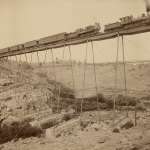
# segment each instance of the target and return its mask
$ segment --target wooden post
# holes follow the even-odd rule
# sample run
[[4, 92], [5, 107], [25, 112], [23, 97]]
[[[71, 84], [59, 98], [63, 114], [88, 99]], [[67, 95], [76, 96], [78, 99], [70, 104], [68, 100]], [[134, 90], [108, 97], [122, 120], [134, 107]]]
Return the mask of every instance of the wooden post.
[[60, 108], [59, 110], [60, 106], [60, 89], [61, 91], [60, 87], [61, 89], [60, 84], [58, 90], [57, 103], [57, 111], [59, 114]]
[[136, 122], [134, 123], [136, 127], [137, 123], [137, 112], [136, 107], [135, 105], [134, 117], [135, 121]]

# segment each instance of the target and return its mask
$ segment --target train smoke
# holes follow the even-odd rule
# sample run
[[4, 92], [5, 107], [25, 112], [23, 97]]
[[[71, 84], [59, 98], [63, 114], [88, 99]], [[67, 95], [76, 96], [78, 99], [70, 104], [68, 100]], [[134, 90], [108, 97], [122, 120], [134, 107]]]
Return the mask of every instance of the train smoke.
[[150, 13], [150, 0], [145, 0], [146, 8], [147, 13]]

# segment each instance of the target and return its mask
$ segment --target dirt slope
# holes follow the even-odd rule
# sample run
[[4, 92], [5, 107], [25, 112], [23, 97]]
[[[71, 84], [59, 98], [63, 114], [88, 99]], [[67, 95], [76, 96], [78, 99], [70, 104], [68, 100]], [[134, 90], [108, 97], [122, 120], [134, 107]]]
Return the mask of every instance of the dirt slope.
[[[80, 124], [78, 123], [74, 125], [73, 129], [72, 129], [61, 135], [55, 136], [48, 130], [46, 137], [36, 138], [19, 139], [18, 141], [13, 141], [0, 145], [0, 148], [6, 150], [28, 150], [32, 149], [43, 150], [43, 149], [48, 150], [50, 149], [55, 150], [85, 150], [83, 149], [90, 150], [96, 149], [95, 150], [101, 149], [104, 150], [132, 150], [136, 149], [141, 150], [149, 150], [150, 148], [149, 140], [150, 126], [149, 114], [143, 114], [142, 112], [138, 114], [138, 126], [127, 130], [122, 130], [118, 133], [112, 132], [113, 128], [111, 125], [113, 122], [113, 115], [112, 111], [103, 111], [105, 112], [100, 112], [102, 116], [101, 117], [101, 123], [99, 124], [95, 123], [96, 119], [97, 113], [93, 112], [87, 112], [89, 117], [94, 118], [94, 123], [90, 124], [83, 128], [80, 128]], [[62, 89], [66, 89], [62, 95], [64, 95], [66, 91], [68, 94], [68, 86], [70, 91], [73, 87], [72, 82], [71, 70], [69, 65], [62, 68], [61, 66], [56, 66], [56, 76], [57, 82], [54, 82], [54, 78], [53, 69], [50, 65], [37, 67], [24, 64], [21, 67], [14, 62], [5, 62], [0, 64], [1, 71], [0, 78], [1, 81], [0, 86], [1, 114], [8, 115], [12, 114], [14, 115], [21, 116], [27, 114], [38, 112], [49, 109], [49, 103], [54, 97], [55, 91], [54, 91], [56, 83], [63, 83]], [[146, 64], [127, 64], [127, 83], [129, 89], [133, 89], [128, 93], [138, 97], [146, 97], [142, 99], [149, 100], [149, 81], [150, 63]], [[112, 89], [114, 89], [114, 64], [102, 64], [96, 66], [97, 72], [97, 80], [100, 93], [103, 93], [107, 95], [112, 94]], [[74, 65], [74, 71], [76, 96], [80, 97], [82, 93], [81, 91], [82, 87], [83, 69], [83, 65]], [[96, 86], [94, 84], [93, 68], [90, 64], [87, 67], [86, 83], [86, 87], [89, 88]], [[93, 90], [87, 90], [84, 94], [87, 96], [94, 94]], [[125, 115], [119, 112], [115, 119], [123, 118]], [[123, 82], [120, 78], [119, 88], [123, 88]], [[56, 127], [56, 131], [60, 126], [68, 124], [65, 121], [64, 124], [61, 124]], [[86, 118], [86, 114], [82, 114], [83, 119]], [[120, 70], [119, 72], [121, 78], [123, 75]], [[133, 111], [130, 116], [133, 120]], [[69, 96], [72, 96], [72, 92]], [[138, 92], [137, 90], [142, 91]], [[49, 102], [46, 100], [50, 100]]]
[[[71, 121], [75, 123], [74, 124], [73, 128], [67, 130], [60, 135], [56, 136], [54, 136], [58, 130], [59, 126], [63, 126], [61, 124], [53, 130], [49, 129], [48, 128], [47, 133], [45, 137], [38, 138], [34, 138], [20, 139], [17, 141], [12, 141], [1, 145], [2, 149], [7, 150], [9, 149], [14, 150], [18, 149], [19, 150], [29, 150], [33, 149], [42, 150], [50, 150], [48, 149], [55, 150], [100, 150], [98, 149], [105, 150], [135, 150], [133, 149], [140, 150], [149, 150], [150, 148], [150, 144], [149, 140], [150, 136], [150, 125], [149, 127], [150, 120], [147, 119], [149, 118], [143, 119], [139, 118], [138, 122], [138, 126], [127, 129], [121, 130], [117, 133], [111, 131], [114, 129], [110, 125], [112, 122], [111, 118], [107, 116], [110, 116], [112, 112], [100, 112], [103, 117], [105, 121], [101, 122], [100, 123], [100, 124], [95, 123], [89, 124], [85, 127], [81, 129], [78, 122], [76, 125], [75, 121]], [[96, 112], [89, 112], [88, 115], [92, 114], [93, 118]], [[82, 114], [82, 118], [86, 119], [87, 114]], [[115, 119], [118, 119], [125, 114], [121, 114]], [[67, 125], [67, 123], [64, 123], [64, 126]]]
[[[126, 76], [127, 82], [128, 94], [141, 97], [145, 95], [149, 95], [150, 89], [150, 80], [149, 76], [150, 70], [150, 64], [149, 62], [145, 63], [141, 62], [137, 63], [127, 63], [126, 66], [126, 72], [127, 78]], [[111, 63], [107, 63], [103, 64], [97, 64], [96, 67], [96, 72], [98, 89], [100, 93], [103, 93], [107, 95], [112, 94], [115, 86], [114, 84], [115, 82], [115, 64]], [[39, 67], [41, 68], [36, 68], [36, 71], [40, 72], [44, 72], [47, 73], [48, 77], [50, 77], [54, 79], [54, 75], [56, 72], [56, 77], [57, 81], [61, 82], [70, 87], [73, 88], [73, 84], [71, 66], [58, 64], [55, 68], [55, 72], [54, 74], [53, 69], [50, 65]], [[95, 86], [94, 75], [93, 66], [89, 64], [86, 68], [85, 87], [86, 87], [84, 93], [85, 96], [89, 96], [95, 94]], [[73, 69], [74, 69], [74, 76], [75, 84], [76, 96], [80, 98], [82, 94], [83, 84], [84, 67], [81, 63], [80, 65], [76, 64]], [[118, 84], [119, 93], [124, 93], [120, 90], [124, 88], [124, 82], [123, 65], [119, 63], [118, 70]]]

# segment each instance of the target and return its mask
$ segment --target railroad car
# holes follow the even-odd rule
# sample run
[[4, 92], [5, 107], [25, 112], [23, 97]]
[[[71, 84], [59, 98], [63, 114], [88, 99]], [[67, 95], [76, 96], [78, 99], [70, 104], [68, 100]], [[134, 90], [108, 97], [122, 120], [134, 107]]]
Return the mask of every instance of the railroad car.
[[126, 30], [127, 29], [133, 27], [137, 27], [145, 24], [149, 24], [150, 22], [150, 16], [145, 14], [142, 14], [140, 17], [132, 18], [131, 22], [130, 20], [129, 23], [123, 26]]
[[79, 28], [74, 31], [78, 34], [82, 32], [85, 32], [83, 28]]
[[150, 15], [147, 15], [147, 19], [144, 20], [146, 21], [143, 21], [147, 24], [150, 24]]
[[0, 49], [0, 54], [9, 52], [9, 48], [2, 48], [4, 49]]
[[78, 30], [76, 31], [79, 36], [82, 35], [86, 35], [91, 33], [95, 33], [95, 30], [93, 29], [85, 29], [81, 30]]
[[18, 46], [19, 50], [24, 48], [24, 45], [23, 44], [19, 44]]
[[127, 16], [120, 18], [121, 24], [124, 25], [131, 23], [132, 23], [133, 19], [133, 16], [131, 15], [129, 16]]
[[36, 40], [32, 41], [30, 41], [23, 44], [24, 48], [30, 48], [36, 46], [38, 43], [38, 41]]
[[142, 21], [145, 21], [150, 18], [150, 16], [143, 13], [140, 17], [133, 18], [135, 17], [131, 16], [128, 16], [121, 18], [120, 19], [122, 25], [125, 24], [135, 23], [140, 22], [142, 23]]
[[75, 31], [75, 32], [68, 33], [66, 36], [66, 40], [78, 38], [83, 37], [85, 37], [96, 34], [97, 33], [98, 33], [101, 28], [99, 24], [100, 23], [95, 23], [94, 25], [88, 26], [84, 28], [80, 28], [76, 30]]
[[39, 40], [39, 44], [45, 44], [54, 43], [60, 41], [66, 40], [66, 34], [68, 33], [64, 32], [62, 33], [56, 34], [52, 36], [47, 36], [49, 37], [42, 38]]
[[19, 49], [17, 45], [9, 47], [10, 51], [15, 51]]
[[101, 30], [101, 27], [99, 23], [96, 23], [92, 26], [87, 26], [86, 29], [88, 32], [94, 31], [99, 32], [97, 31]]
[[150, 15], [143, 14], [139, 17], [135, 18], [131, 15], [132, 16], [127, 16], [120, 18], [120, 22], [118, 22], [110, 24], [104, 26], [104, 32], [119, 31], [121, 29], [128, 29], [133, 27], [137, 27], [145, 24], [150, 24]]
[[150, 22], [150, 16], [145, 14], [143, 14], [139, 17], [135, 18], [133, 18], [133, 23], [146, 23]]
[[66, 36], [66, 40], [69, 39], [67, 40], [72, 39], [78, 38], [78, 33], [76, 32], [70, 32], [72, 33], [68, 33]]
[[104, 32], [117, 30], [121, 28], [121, 23], [120, 22], [116, 22], [114, 23], [108, 24], [104, 26]]
[[99, 32], [99, 31], [101, 28], [99, 23], [95, 23], [94, 25], [91, 25], [84, 28], [80, 28], [75, 31], [76, 33], [77, 31], [78, 35], [86, 34], [86, 35], [91, 33], [95, 33]]
[[143, 14], [139, 17], [135, 18], [133, 18], [133, 22], [137, 22], [146, 20], [146, 19], [149, 17], [145, 15], [147, 14]]

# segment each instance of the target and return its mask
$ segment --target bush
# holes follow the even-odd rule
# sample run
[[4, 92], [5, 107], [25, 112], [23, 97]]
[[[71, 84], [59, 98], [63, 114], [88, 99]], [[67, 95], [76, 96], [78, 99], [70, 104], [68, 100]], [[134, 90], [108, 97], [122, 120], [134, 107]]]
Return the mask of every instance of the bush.
[[72, 114], [64, 114], [63, 120], [66, 121], [67, 121], [73, 118], [75, 116]]
[[89, 125], [90, 121], [88, 120], [81, 120], [80, 123], [81, 130], [83, 130]]
[[96, 96], [98, 96], [98, 101], [102, 103], [105, 103], [106, 101], [106, 99], [103, 94], [100, 93]]
[[32, 70], [33, 68], [31, 65], [25, 62], [22, 62], [20, 66], [24, 69], [27, 70]]
[[127, 96], [119, 95], [118, 96], [116, 99], [116, 104], [120, 106], [135, 106], [137, 102], [137, 99], [134, 97]]
[[47, 78], [47, 74], [44, 72], [38, 72], [37, 75], [42, 78]]
[[108, 109], [112, 109], [114, 105], [114, 101], [112, 99], [108, 99], [106, 102], [107, 106]]
[[146, 109], [145, 105], [142, 103], [138, 103], [136, 106], [136, 110], [143, 111], [147, 110]]
[[33, 136], [38, 136], [42, 135], [44, 131], [39, 127], [33, 127], [33, 126], [29, 124], [29, 122], [24, 121], [18, 118], [13, 116], [9, 116], [9, 117], [3, 120], [1, 124], [0, 133], [0, 142], [1, 144], [5, 142], [7, 142], [13, 139], [24, 138], [30, 137]]
[[140, 99], [149, 100], [150, 100], [150, 95], [148, 95], [143, 97]]

